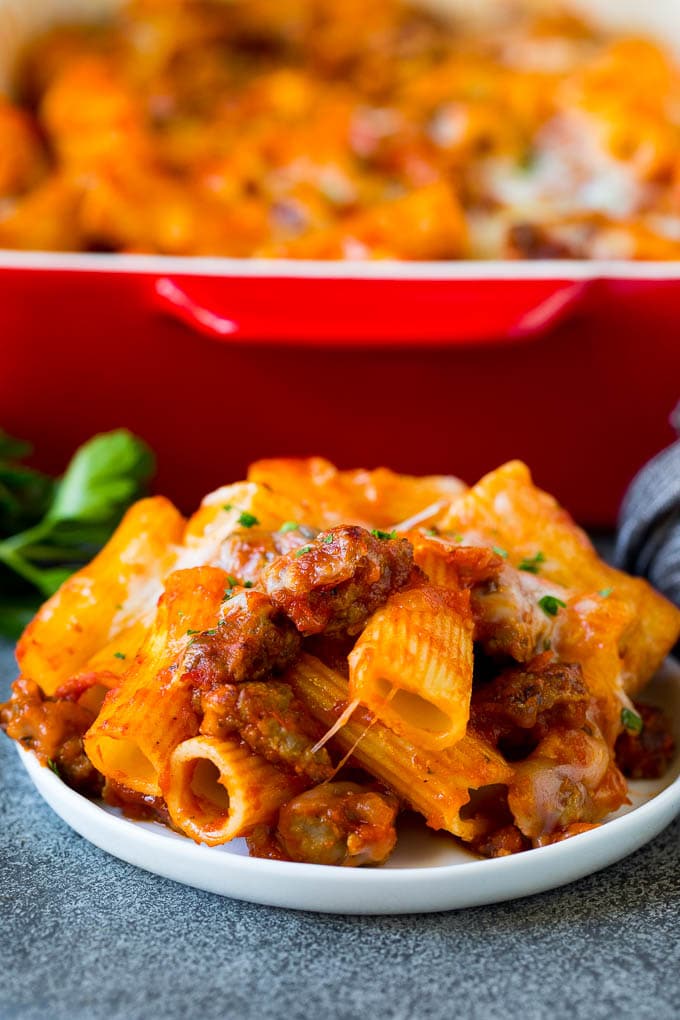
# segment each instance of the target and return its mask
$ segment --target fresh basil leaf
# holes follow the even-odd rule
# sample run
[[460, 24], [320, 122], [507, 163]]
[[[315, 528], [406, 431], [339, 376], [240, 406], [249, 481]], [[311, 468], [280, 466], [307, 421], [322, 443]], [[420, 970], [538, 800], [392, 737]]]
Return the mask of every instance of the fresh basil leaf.
[[150, 478], [154, 469], [154, 457], [147, 445], [128, 431], [121, 429], [95, 436], [78, 449], [57, 486], [54, 499], [46, 517], [50, 522], [67, 520], [108, 525], [115, 525], [126, 508], [140, 494], [140, 490]]

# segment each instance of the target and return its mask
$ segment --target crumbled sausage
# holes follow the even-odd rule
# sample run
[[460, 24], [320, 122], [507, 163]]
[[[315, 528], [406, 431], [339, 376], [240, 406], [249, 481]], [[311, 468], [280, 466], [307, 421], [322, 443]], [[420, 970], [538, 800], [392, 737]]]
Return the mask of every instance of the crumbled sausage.
[[21, 676], [13, 685], [13, 693], [9, 701], [0, 707], [0, 727], [26, 748], [33, 750], [43, 764], [49, 764], [65, 783], [80, 792], [89, 796], [99, 796], [103, 785], [103, 778], [86, 756], [82, 738], [94, 721], [96, 713], [74, 700], [55, 700], [45, 697], [36, 683]]

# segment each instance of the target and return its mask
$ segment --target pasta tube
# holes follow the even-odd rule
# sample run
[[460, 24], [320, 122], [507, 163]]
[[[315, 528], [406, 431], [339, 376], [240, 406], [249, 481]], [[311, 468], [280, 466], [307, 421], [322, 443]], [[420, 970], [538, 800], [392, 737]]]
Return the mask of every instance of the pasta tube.
[[300, 523], [311, 523], [302, 504], [263, 485], [250, 482], [240, 482], [228, 486], [224, 486], [207, 495], [203, 500], [201, 506], [188, 522], [184, 536], [184, 548], [179, 566], [188, 567], [205, 564], [219, 565], [220, 548], [224, 540], [240, 528], [256, 526], [268, 530], [277, 530], [284, 521], [294, 520]]
[[[334, 737], [335, 741], [363, 767], [390, 787], [412, 808], [422, 814], [430, 827], [445, 830], [465, 840], [471, 840], [484, 829], [484, 823], [473, 818], [461, 818], [461, 809], [469, 802], [471, 790], [497, 784], [509, 784], [513, 770], [486, 740], [469, 731], [453, 748], [435, 751], [425, 749], [396, 734], [367, 711], [359, 708]], [[351, 699], [347, 680], [312, 656], [304, 655], [285, 677], [312, 714], [330, 728]]]
[[191, 692], [188, 686], [181, 684], [175, 670], [191, 640], [192, 632], [206, 630], [216, 625], [225, 589], [228, 585], [227, 574], [216, 568], [204, 567], [174, 572], [170, 575], [153, 625], [145, 642], [119, 687], [108, 694], [98, 718], [85, 736], [85, 748], [90, 761], [107, 777], [133, 791], [152, 796], [160, 795], [159, 775], [177, 744], [198, 733], [198, 721], [191, 707]]
[[300, 779], [283, 773], [241, 744], [237, 739], [227, 741], [203, 735], [183, 742], [174, 750], [162, 780], [162, 788], [172, 820], [183, 832], [197, 842], [218, 845], [247, 834], [255, 825], [272, 821], [280, 807], [303, 789], [304, 784]]
[[157, 600], [162, 591], [162, 580], [173, 567], [184, 526], [184, 518], [169, 501], [160, 496], [138, 501], [129, 509], [111, 539], [92, 562], [69, 578], [42, 607], [24, 632], [17, 648], [17, 657], [22, 674], [38, 683], [48, 696], [80, 669], [101, 649], [130, 627], [138, 626], [140, 616], [152, 618]]
[[680, 611], [641, 579], [632, 577], [607, 565], [600, 559], [587, 537], [555, 499], [534, 485], [528, 468], [521, 461], [512, 461], [490, 473], [455, 501], [436, 523], [441, 530], [476, 535], [476, 541], [504, 548], [518, 564], [535, 561], [538, 551], [541, 556], [539, 571], [541, 578], [562, 585], [575, 594], [584, 595], [603, 591], [614, 600], [622, 602], [630, 614], [630, 624], [619, 636], [624, 687], [629, 694], [635, 693], [649, 680], [677, 639], [680, 628]]
[[383, 467], [370, 471], [361, 469], [340, 471], [331, 462], [319, 457], [304, 459], [282, 459], [260, 460], [250, 466], [248, 474], [249, 481], [269, 486], [276, 491], [301, 501], [310, 523], [323, 527], [351, 523], [372, 527], [389, 527], [414, 515], [436, 502], [446, 506], [466, 489], [465, 484], [453, 476], [434, 476], [416, 477], [397, 473]]
[[472, 685], [473, 654], [472, 623], [467, 592], [455, 592], [429, 586], [423, 586], [392, 595], [383, 608], [374, 613], [349, 656], [351, 697], [358, 699], [396, 733], [420, 746], [434, 749], [450, 747], [465, 735], [468, 718]]

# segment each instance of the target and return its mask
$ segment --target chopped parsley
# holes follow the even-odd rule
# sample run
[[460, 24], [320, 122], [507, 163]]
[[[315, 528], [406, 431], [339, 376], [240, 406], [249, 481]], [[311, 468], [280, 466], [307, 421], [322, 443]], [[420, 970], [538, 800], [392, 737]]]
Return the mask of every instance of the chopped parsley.
[[234, 509], [233, 504], [229, 503], [223, 505], [222, 509], [228, 512]]
[[324, 544], [332, 544], [334, 539], [333, 535], [329, 533], [321, 538], [321, 542]]
[[60, 777], [60, 772], [57, 764], [51, 757], [48, 761], [48, 766], [54, 773], [58, 777]]
[[382, 529], [371, 529], [371, 535], [379, 539], [384, 540], [389, 540], [396, 539], [398, 536], [396, 530], [389, 531], [380, 530]]
[[496, 554], [500, 556], [505, 559], [508, 557], [508, 551], [498, 546], [492, 546], [492, 551]]
[[458, 543], [462, 543], [464, 538], [464, 536], [460, 533], [455, 533], [450, 536], [452, 540]]
[[196, 630], [188, 629], [186, 632], [186, 636], [193, 636], [201, 633], [200, 630]]
[[643, 721], [642, 717], [628, 707], [624, 707], [621, 711], [621, 723], [627, 731], [636, 735], [642, 732], [643, 726]]
[[424, 533], [429, 537], [437, 537], [439, 533], [437, 529], [433, 527], [429, 527], [424, 529]]
[[259, 519], [254, 515], [247, 511], [242, 511], [239, 515], [238, 520], [238, 524], [246, 528], [250, 528], [260, 523]]
[[244, 581], [242, 586], [246, 589], [252, 589], [254, 585], [255, 584], [251, 581]]
[[227, 576], [227, 580], [231, 588], [238, 586], [239, 582], [237, 578], [232, 575], [228, 574]]
[[295, 556], [297, 558], [311, 551], [312, 547], [311, 545], [305, 545], [296, 551]]
[[608, 598], [612, 593], [613, 592], [613, 588], [609, 587], [610, 588], [604, 588], [599, 591], [599, 595], [604, 598]]
[[542, 551], [538, 551], [533, 557], [525, 557], [519, 564], [517, 569], [534, 574], [539, 574], [540, 564], [545, 563], [545, 557]]
[[280, 533], [285, 534], [298, 529], [300, 525], [295, 521], [287, 521], [282, 524], [279, 530]]
[[553, 617], [557, 615], [559, 608], [566, 608], [566, 603], [552, 595], [544, 595], [538, 602], [539, 607], [548, 615]]
[[127, 655], [119, 651], [114, 652], [114, 657], [118, 659], [125, 660]]

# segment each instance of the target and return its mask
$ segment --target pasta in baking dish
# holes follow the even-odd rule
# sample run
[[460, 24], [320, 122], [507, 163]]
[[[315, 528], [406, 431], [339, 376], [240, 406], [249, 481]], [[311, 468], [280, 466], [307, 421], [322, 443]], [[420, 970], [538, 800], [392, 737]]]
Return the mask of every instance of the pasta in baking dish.
[[382, 0], [128, 0], [107, 24], [57, 25], [33, 41], [18, 64], [15, 100], [0, 100], [0, 248], [315, 259], [589, 258], [671, 260], [680, 258], [680, 75], [671, 56], [649, 39], [613, 36], [584, 21], [528, 0], [498, 4], [501, 24], [469, 25], [459, 2], [457, 19], [443, 18], [444, 5]]
[[378, 864], [396, 845], [398, 813], [409, 809], [485, 856], [506, 855], [566, 838], [594, 826], [628, 800], [626, 776], [659, 776], [674, 752], [669, 723], [658, 710], [633, 700], [679, 637], [680, 611], [644, 583], [602, 563], [584, 534], [552, 497], [536, 488], [525, 465], [511, 461], [468, 488], [454, 477], [407, 477], [386, 469], [342, 471], [321, 459], [260, 461], [251, 466], [247, 480], [213, 491], [188, 522], [160, 495], [131, 507], [107, 546], [42, 607], [18, 643], [19, 678], [0, 714], [1, 726], [79, 792], [117, 805], [133, 816], [155, 818], [199, 842], [214, 846], [244, 835], [254, 855], [334, 865]]

